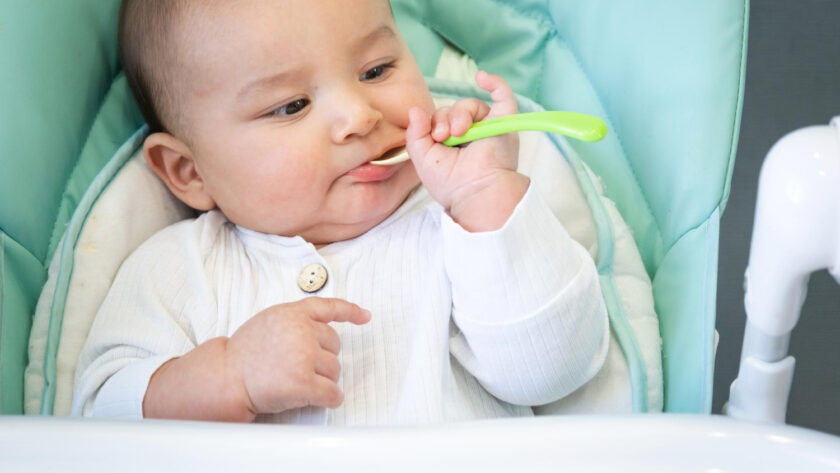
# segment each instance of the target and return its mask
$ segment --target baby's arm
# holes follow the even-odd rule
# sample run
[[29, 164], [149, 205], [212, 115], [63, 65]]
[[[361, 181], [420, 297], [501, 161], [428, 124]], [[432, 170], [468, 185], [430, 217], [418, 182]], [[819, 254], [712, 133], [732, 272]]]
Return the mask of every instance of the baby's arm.
[[456, 359], [481, 382], [488, 391], [503, 400], [520, 405], [537, 405], [555, 401], [578, 388], [597, 373], [605, 358], [609, 341], [608, 322], [594, 262], [587, 251], [572, 238], [526, 176], [517, 173], [518, 142], [514, 134], [474, 142], [456, 150], [439, 145], [448, 135], [462, 135], [473, 122], [516, 112], [515, 98], [503, 79], [480, 72], [476, 78], [478, 85], [492, 93], [493, 107], [476, 100], [463, 100], [439, 111], [431, 118], [413, 109], [407, 137], [409, 152], [421, 178], [431, 195], [448, 211], [443, 220], [445, 262], [453, 293], [453, 317], [460, 331], [451, 338], [451, 350]]
[[609, 340], [608, 322], [595, 265], [588, 252], [571, 238], [532, 184], [509, 220], [499, 231], [470, 234], [451, 219], [444, 217], [441, 222], [444, 240], [444, 260], [453, 296], [453, 318], [459, 330], [450, 340], [451, 352], [461, 365], [476, 377], [490, 393], [502, 400], [518, 405], [539, 405], [549, 403], [568, 395], [596, 375], [606, 356]]
[[143, 403], [143, 417], [250, 422], [260, 413], [275, 413], [311, 405], [335, 408], [341, 404], [344, 397], [337, 384], [341, 368], [336, 356], [341, 346], [338, 334], [326, 323], [333, 322], [367, 323], [370, 314], [354, 304], [338, 299], [308, 298], [298, 302], [270, 307], [251, 318], [229, 338], [220, 337], [207, 341], [183, 356], [167, 361], [152, 375]]
[[338, 336], [326, 323], [331, 320], [347, 320], [357, 323], [364, 323], [369, 315], [356, 306], [343, 301], [311, 298], [294, 303], [273, 306], [254, 316], [227, 339], [227, 322], [219, 322], [214, 285], [204, 265], [208, 249], [198, 242], [202, 235], [216, 235], [218, 227], [204, 220], [200, 224], [187, 222], [168, 228], [145, 243], [123, 264], [97, 316], [79, 360], [73, 404], [73, 414], [116, 417], [160, 417], [190, 419], [248, 421], [257, 413], [272, 413], [307, 403], [333, 407], [342, 401], [336, 382], [338, 376]]

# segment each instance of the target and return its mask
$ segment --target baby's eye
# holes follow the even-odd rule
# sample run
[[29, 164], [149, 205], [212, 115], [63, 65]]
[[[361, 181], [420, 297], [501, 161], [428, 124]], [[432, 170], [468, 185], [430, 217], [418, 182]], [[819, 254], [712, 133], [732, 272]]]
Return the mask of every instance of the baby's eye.
[[283, 105], [271, 112], [271, 115], [278, 116], [288, 116], [296, 114], [303, 110], [311, 102], [307, 99], [301, 98], [288, 103]]
[[371, 81], [380, 78], [388, 71], [386, 70], [394, 67], [393, 63], [388, 63], [377, 66], [369, 70], [362, 74], [359, 80], [366, 81]]

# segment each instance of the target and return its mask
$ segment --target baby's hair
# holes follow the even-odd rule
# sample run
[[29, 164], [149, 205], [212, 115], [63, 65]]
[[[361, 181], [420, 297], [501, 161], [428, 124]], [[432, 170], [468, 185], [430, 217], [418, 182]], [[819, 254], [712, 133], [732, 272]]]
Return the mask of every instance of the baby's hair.
[[173, 89], [175, 78], [172, 70], [177, 67], [173, 37], [174, 24], [185, 14], [186, 2], [179, 0], [124, 0], [120, 9], [118, 39], [121, 61], [127, 81], [141, 112], [149, 127], [151, 133], [160, 132], [169, 132], [176, 124], [178, 116], [176, 104], [176, 93]]

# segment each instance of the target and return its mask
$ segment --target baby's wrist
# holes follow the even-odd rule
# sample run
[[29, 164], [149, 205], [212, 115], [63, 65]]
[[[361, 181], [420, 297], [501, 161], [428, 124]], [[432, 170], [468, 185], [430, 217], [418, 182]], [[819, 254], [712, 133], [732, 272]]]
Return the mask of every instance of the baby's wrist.
[[224, 350], [224, 362], [223, 366], [224, 372], [224, 385], [226, 392], [224, 396], [228, 401], [228, 408], [232, 411], [236, 413], [233, 417], [250, 422], [256, 417], [257, 412], [248, 392], [240, 367], [236, 360], [235, 356], [231, 356], [228, 343], [229, 339], [223, 336]]
[[517, 172], [508, 170], [499, 172], [463, 190], [453, 197], [449, 212], [453, 220], [466, 230], [470, 232], [482, 232], [498, 230], [505, 224], [527, 191], [531, 181], [528, 177]]

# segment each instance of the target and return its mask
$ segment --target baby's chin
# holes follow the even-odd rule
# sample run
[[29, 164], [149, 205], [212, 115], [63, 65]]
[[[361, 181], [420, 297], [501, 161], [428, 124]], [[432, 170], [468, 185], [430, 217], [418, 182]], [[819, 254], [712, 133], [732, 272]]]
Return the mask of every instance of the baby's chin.
[[394, 180], [385, 192], [380, 188], [376, 187], [381, 184], [359, 183], [353, 184], [346, 199], [342, 199], [339, 205], [330, 212], [332, 219], [326, 219], [309, 233], [312, 237], [308, 239], [306, 234], [300, 235], [311, 242], [322, 245], [352, 239], [362, 235], [379, 225], [390, 217], [418, 187], [420, 183], [411, 165], [407, 163], [410, 171], [393, 176]]

